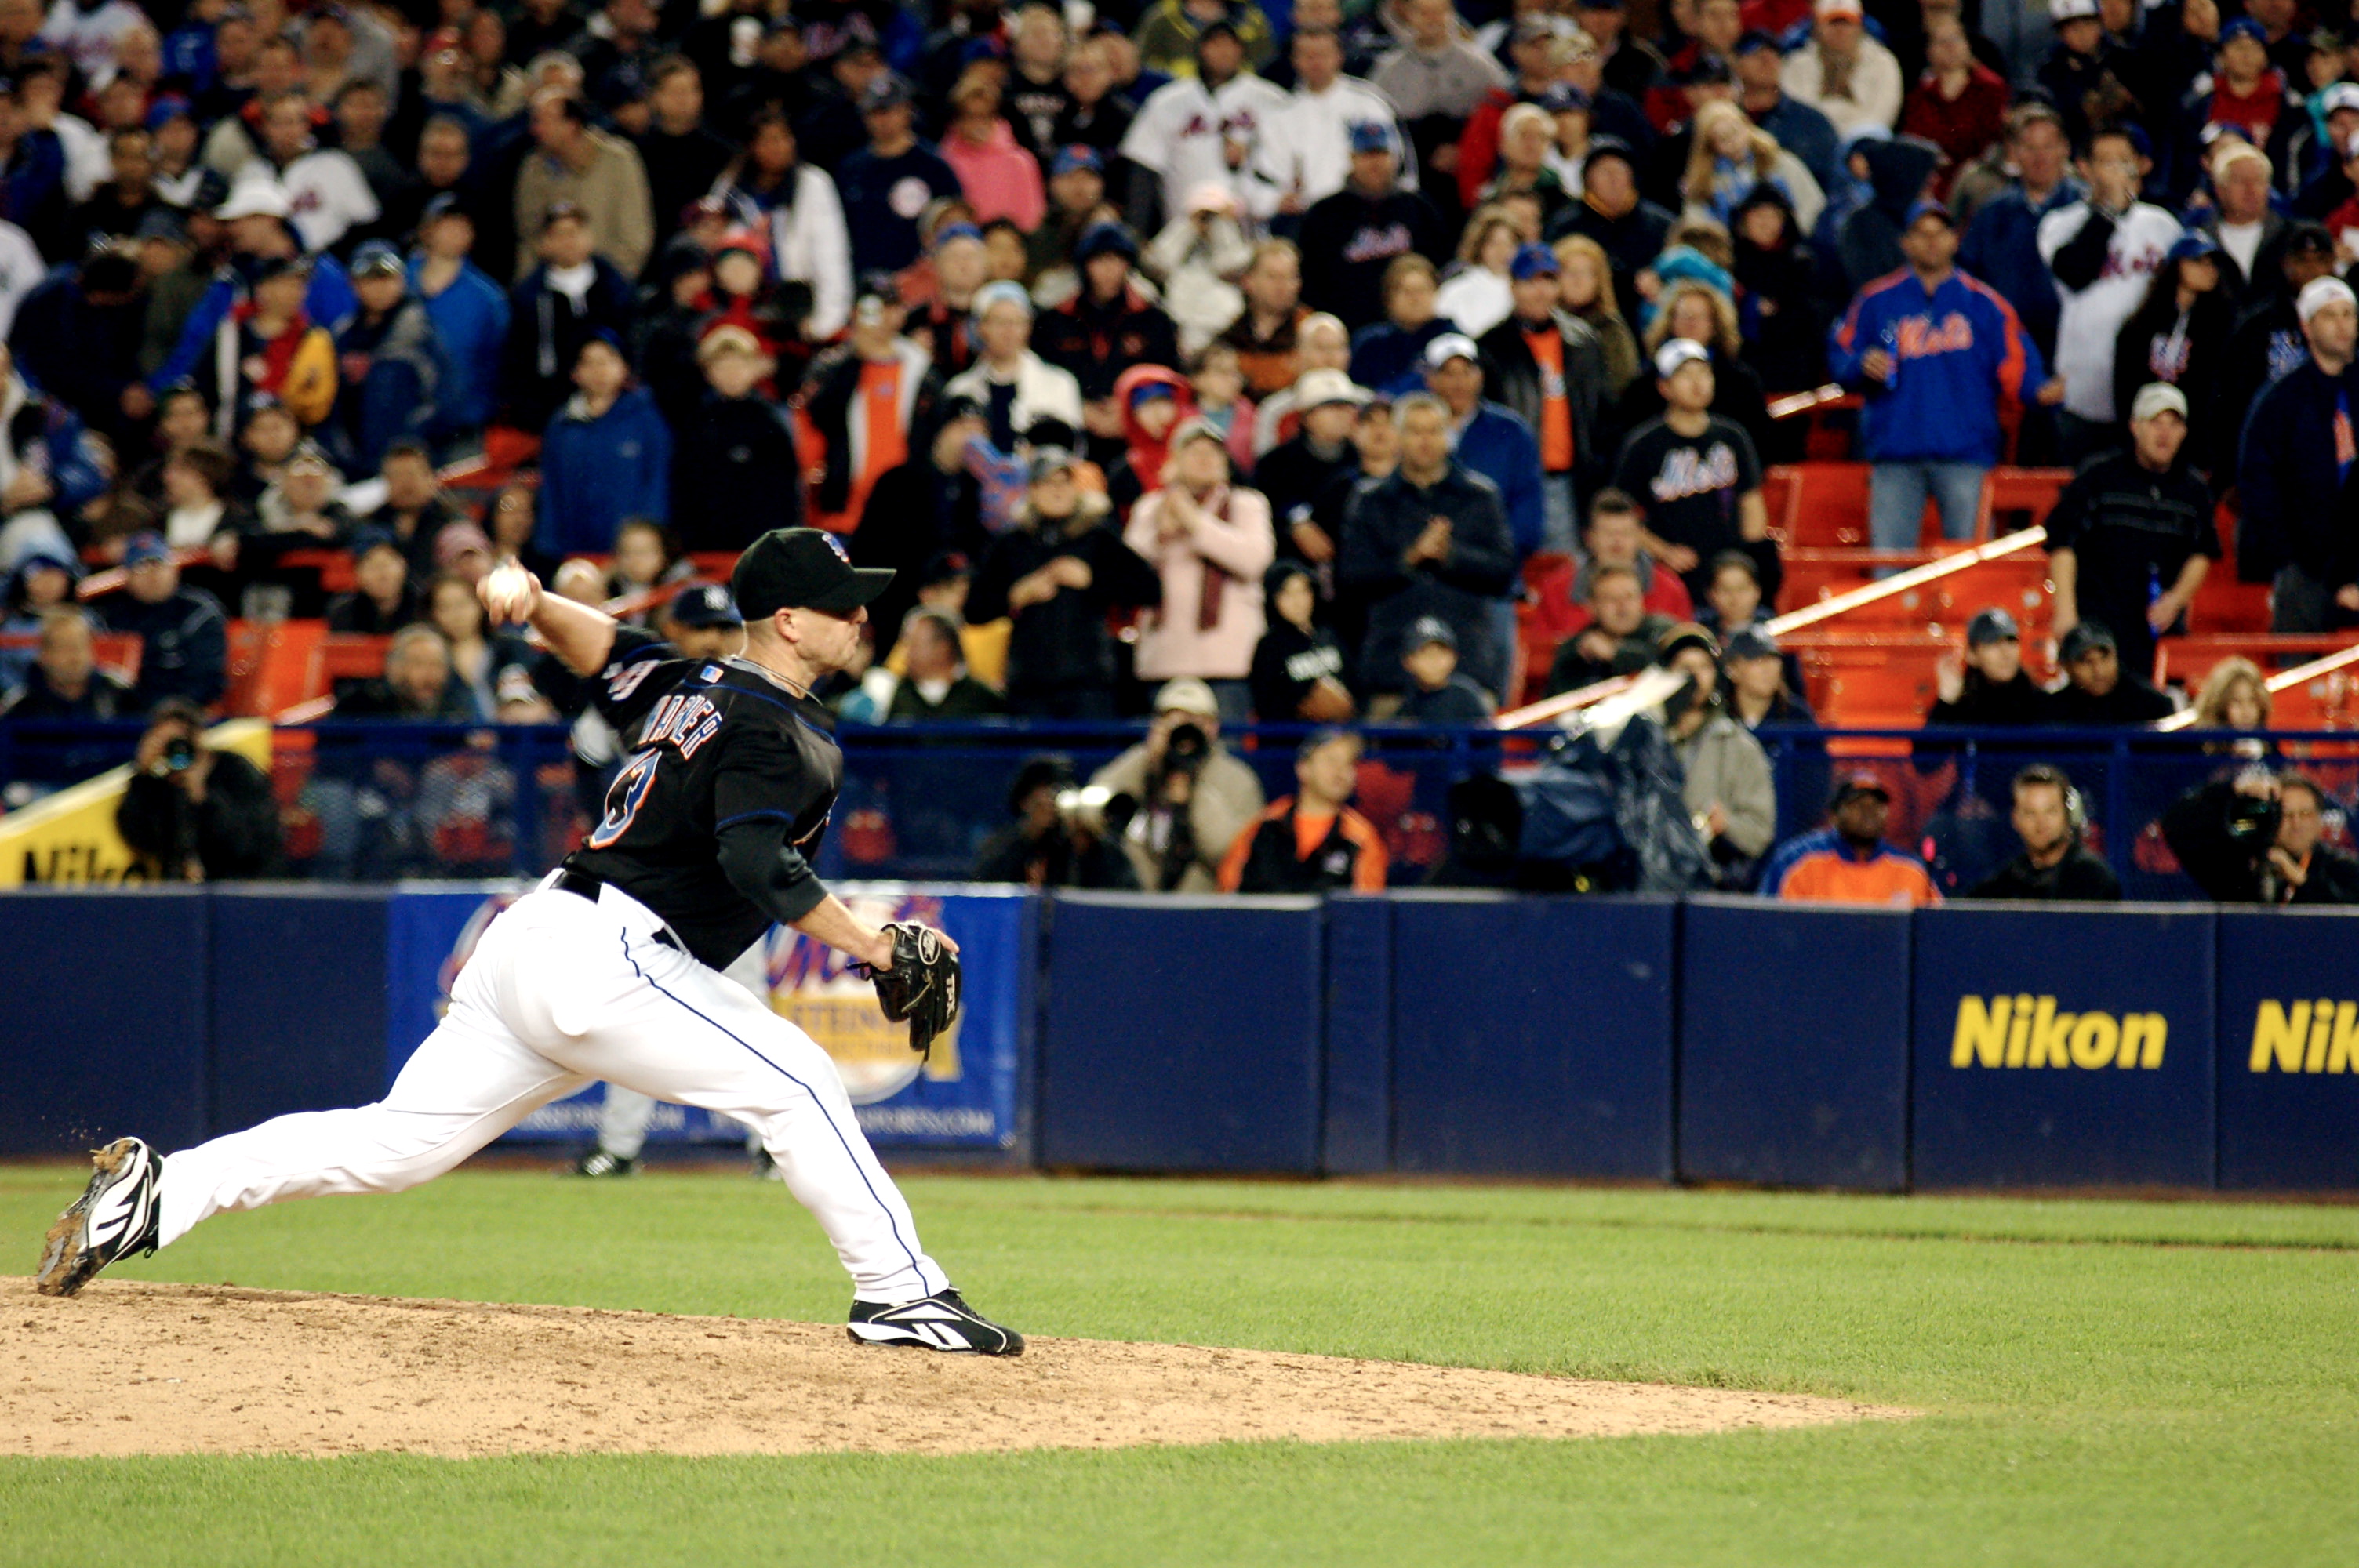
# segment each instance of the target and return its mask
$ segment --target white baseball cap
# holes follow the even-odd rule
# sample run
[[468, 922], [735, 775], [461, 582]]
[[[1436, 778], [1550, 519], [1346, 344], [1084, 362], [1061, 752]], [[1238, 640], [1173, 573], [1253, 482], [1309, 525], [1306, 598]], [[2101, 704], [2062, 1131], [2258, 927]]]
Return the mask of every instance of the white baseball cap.
[[2175, 385], [2158, 382], [2143, 385], [2135, 395], [2129, 417], [2135, 422], [2147, 420], [2164, 411], [2175, 412], [2184, 420], [2189, 413], [2187, 401], [2181, 391]]
[[1658, 378], [1668, 380], [1687, 363], [1700, 362], [1709, 364], [1711, 356], [1708, 348], [1694, 340], [1683, 338], [1673, 338], [1664, 342], [1656, 352], [1654, 362]]
[[1471, 338], [1462, 333], [1450, 332], [1438, 336], [1428, 344], [1423, 354], [1424, 363], [1430, 368], [1439, 368], [1457, 357], [1479, 363], [1479, 351]]
[[2049, 12], [2051, 23], [2058, 24], [2071, 20], [2097, 18], [2100, 15], [2099, 0], [2050, 0]]
[[2324, 91], [2321, 102], [2321, 114], [2329, 115], [2339, 110], [2359, 111], [2359, 83], [2340, 81], [2331, 85]]
[[1843, 17], [1858, 20], [1864, 18], [1864, 10], [1861, 0], [1816, 0], [1813, 9], [1816, 16], [1821, 18]]
[[248, 217], [266, 216], [285, 220], [291, 216], [292, 207], [282, 186], [274, 179], [256, 178], [240, 182], [213, 214], [217, 220], [230, 222]]
[[1353, 383], [1345, 372], [1331, 369], [1315, 369], [1302, 373], [1294, 386], [1296, 407], [1304, 411], [1331, 405], [1343, 404], [1357, 407], [1368, 402], [1369, 393]]
[[1154, 711], [1158, 714], [1169, 711], [1181, 711], [1215, 719], [1219, 717], [1218, 702], [1209, 684], [1199, 677], [1182, 676], [1168, 681], [1158, 690], [1154, 702]]
[[2302, 288], [2296, 300], [2297, 316], [2305, 328], [2320, 310], [2336, 302], [2359, 308], [2359, 296], [2355, 296], [2350, 287], [2338, 278], [2330, 276], [2315, 279]]

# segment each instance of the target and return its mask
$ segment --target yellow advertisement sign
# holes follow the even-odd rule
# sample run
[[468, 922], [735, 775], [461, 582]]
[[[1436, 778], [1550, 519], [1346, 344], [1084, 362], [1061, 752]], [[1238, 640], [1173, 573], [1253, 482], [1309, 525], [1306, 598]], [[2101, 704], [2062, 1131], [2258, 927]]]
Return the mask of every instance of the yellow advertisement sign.
[[[116, 809], [126, 791], [132, 770], [126, 764], [47, 797], [19, 812], [0, 818], [0, 887], [135, 883], [150, 879], [152, 869], [139, 861], [115, 827]], [[241, 719], [225, 722], [208, 731], [208, 743], [216, 750], [237, 752], [268, 773], [272, 760], [271, 729], [265, 719]]]

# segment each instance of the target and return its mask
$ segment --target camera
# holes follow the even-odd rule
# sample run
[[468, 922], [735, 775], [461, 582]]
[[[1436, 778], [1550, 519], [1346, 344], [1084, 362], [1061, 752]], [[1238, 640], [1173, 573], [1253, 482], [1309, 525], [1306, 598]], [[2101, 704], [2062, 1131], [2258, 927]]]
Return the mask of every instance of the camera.
[[2256, 853], [2264, 852], [2276, 840], [2281, 817], [2281, 805], [2274, 794], [2264, 795], [2239, 791], [2230, 795], [2224, 826], [2228, 838], [2238, 846]]
[[1203, 728], [1193, 721], [1184, 720], [1174, 724], [1166, 740], [1162, 767], [1164, 773], [1180, 773], [1192, 775], [1201, 770], [1211, 750], [1211, 741]]
[[185, 736], [176, 736], [166, 743], [161, 756], [167, 771], [176, 773], [187, 771], [196, 760], [197, 751], [193, 741]]

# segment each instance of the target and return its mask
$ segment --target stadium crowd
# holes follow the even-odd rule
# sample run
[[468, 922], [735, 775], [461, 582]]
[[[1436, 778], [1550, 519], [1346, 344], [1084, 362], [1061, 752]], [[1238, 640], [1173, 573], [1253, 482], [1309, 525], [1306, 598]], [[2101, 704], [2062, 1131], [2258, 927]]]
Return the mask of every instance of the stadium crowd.
[[[1381, 884], [1382, 838], [1349, 805], [1357, 722], [1466, 726], [1517, 701], [1663, 665], [1689, 677], [1661, 726], [1716, 885], [1851, 889], [1886, 875], [1872, 779], [1838, 780], [1828, 830], [1781, 849], [1761, 725], [1811, 722], [1791, 660], [1766, 627], [1784, 573], [1762, 481], [1801, 440], [1768, 401], [1832, 381], [1859, 395], [1873, 542], [1912, 547], [1928, 504], [1962, 539], [2001, 455], [2079, 469], [2049, 525], [2061, 686], [2033, 687], [2007, 611], [1976, 616], [1931, 724], [2141, 724], [2172, 708], [2145, 676], [2222, 552], [2214, 508], [2234, 497], [2237, 570], [2269, 581], [2276, 630], [2322, 633], [2359, 623], [2359, 525], [2348, 499], [2359, 307], [2340, 275], [2359, 260], [2359, 31], [2330, 5], [1917, 0], [1313, 0], [888, 5], [871, 0], [334, 2], [0, 0], [0, 568], [7, 581], [0, 682], [16, 719], [147, 717], [179, 735], [225, 692], [229, 615], [391, 637], [384, 675], [339, 694], [340, 716], [553, 724], [582, 717], [581, 691], [477, 610], [470, 587], [499, 557], [722, 652], [734, 614], [704, 571], [769, 527], [808, 523], [901, 576], [834, 701], [848, 722], [1154, 717], [1147, 740], [1094, 782], [1137, 809], [1118, 857], [1052, 832], [1070, 780], [1044, 762], [986, 858], [1027, 873], [1178, 888]], [[1219, 776], [1221, 724], [1319, 724], [1280, 802]], [[2027, 831], [2016, 884], [2086, 889], [2085, 867]], [[480, 458], [508, 478], [477, 514], [437, 472]], [[140, 640], [136, 687], [94, 668], [93, 628]], [[372, 781], [326, 779], [319, 813], [369, 817]], [[2058, 789], [2032, 770], [2012, 785], [2017, 828]], [[353, 587], [330, 599], [308, 558], [344, 553]], [[1571, 558], [1569, 583], [1539, 596], [1526, 579], [1536, 557]], [[614, 756], [592, 719], [573, 739], [592, 771]], [[119, 565], [123, 586], [82, 604], [80, 579]], [[1518, 606], [1554, 649], [1527, 671]], [[1872, 896], [1921, 894], [1902, 866]], [[1181, 733], [1212, 762], [1169, 766]]]

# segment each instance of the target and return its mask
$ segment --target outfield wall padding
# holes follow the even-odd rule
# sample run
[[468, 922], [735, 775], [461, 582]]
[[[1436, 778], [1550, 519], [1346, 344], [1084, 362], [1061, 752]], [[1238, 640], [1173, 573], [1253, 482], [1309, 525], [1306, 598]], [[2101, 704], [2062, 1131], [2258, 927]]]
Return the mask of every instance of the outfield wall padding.
[[1395, 901], [1391, 896], [1350, 894], [1331, 897], [1325, 905], [1323, 1087], [1320, 1169], [1332, 1174], [1370, 1174], [1389, 1171], [1393, 1165], [1394, 980]]
[[2359, 1192], [2359, 917], [2322, 910], [2222, 911], [2217, 917], [2217, 1156], [2219, 1186], [2226, 1190]]
[[210, 1136], [240, 1130], [277, 1115], [365, 1104], [379, 1098], [383, 1086], [387, 1008], [386, 955], [389, 900], [384, 889], [332, 888], [288, 890], [240, 887], [218, 890], [210, 897], [212, 1025], [207, 1044]]
[[1501, 898], [1482, 894], [1412, 893], [1392, 899], [1394, 1162], [1401, 1172], [1666, 1180], [1671, 1175], [1674, 942], [1678, 906], [1672, 900]]

